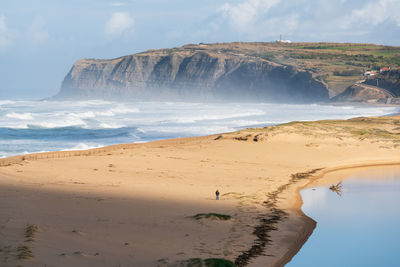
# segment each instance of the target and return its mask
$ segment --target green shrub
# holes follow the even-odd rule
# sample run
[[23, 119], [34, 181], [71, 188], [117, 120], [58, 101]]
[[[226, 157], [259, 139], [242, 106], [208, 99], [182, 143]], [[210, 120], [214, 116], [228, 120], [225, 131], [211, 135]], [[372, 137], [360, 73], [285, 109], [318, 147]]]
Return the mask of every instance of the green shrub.
[[236, 265], [232, 262], [231, 261], [219, 258], [210, 258], [205, 260], [204, 261], [206, 266], [209, 267], [235, 267]]

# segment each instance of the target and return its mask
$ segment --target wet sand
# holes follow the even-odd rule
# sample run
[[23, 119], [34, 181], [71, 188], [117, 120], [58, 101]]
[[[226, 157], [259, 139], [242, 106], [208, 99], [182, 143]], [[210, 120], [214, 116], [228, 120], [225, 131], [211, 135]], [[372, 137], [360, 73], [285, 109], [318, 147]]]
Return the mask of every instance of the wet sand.
[[[142, 144], [128, 144], [84, 151], [43, 153], [0, 159], [0, 263], [6, 266], [22, 265], [27, 266], [155, 266], [178, 266], [192, 258], [224, 258], [242, 266], [280, 266], [287, 262], [301, 247], [315, 227], [315, 222], [302, 213], [299, 190], [317, 179], [323, 180], [325, 174], [339, 169], [400, 163], [400, 116], [379, 118], [362, 118], [345, 121], [329, 121], [294, 123], [260, 129], [248, 129], [233, 133], [202, 137], [166, 140]], [[195, 219], [193, 215], [210, 212], [233, 216], [229, 221], [212, 218]], [[38, 227], [31, 241], [26, 241], [25, 232], [28, 226]], [[28, 249], [32, 256], [21, 260], [21, 247]], [[216, 202], [214, 193], [217, 188], [221, 193], [220, 200]]]

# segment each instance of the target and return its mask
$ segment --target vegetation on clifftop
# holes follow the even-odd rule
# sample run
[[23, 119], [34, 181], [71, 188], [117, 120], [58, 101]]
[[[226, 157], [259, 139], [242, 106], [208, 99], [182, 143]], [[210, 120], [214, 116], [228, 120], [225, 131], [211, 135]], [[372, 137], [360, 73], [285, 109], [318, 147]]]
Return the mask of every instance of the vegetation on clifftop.
[[[287, 103], [316, 103], [327, 102], [331, 100], [343, 102], [350, 101], [374, 103], [400, 103], [398, 91], [398, 76], [381, 77], [384, 90], [374, 87], [360, 87], [358, 82], [364, 80], [363, 74], [369, 70], [379, 70], [383, 67], [391, 67], [391, 71], [400, 71], [400, 47], [396, 47], [367, 44], [333, 43], [293, 43], [273, 42], [265, 43], [257, 42], [249, 43], [233, 42], [235, 43], [192, 44], [166, 49], [153, 50], [108, 60], [84, 59], [77, 61], [65, 78], [60, 91], [54, 99], [114, 99], [155, 100], [208, 101], [212, 100], [227, 101], [257, 101]], [[356, 84], [358, 88], [351, 88]]]
[[281, 43], [277, 42], [269, 43], [244, 43], [236, 42], [234, 43], [200, 44], [198, 45], [192, 44], [177, 48], [147, 51], [143, 54], [153, 52], [168, 53], [172, 53], [180, 51], [185, 51], [191, 53], [202, 51], [210, 51], [215, 53], [234, 54], [239, 54], [251, 57], [260, 57], [266, 60], [281, 64], [292, 66], [309, 71], [321, 81], [328, 85], [331, 97], [343, 92], [347, 88], [363, 78], [363, 73], [368, 70], [377, 70], [382, 67], [390, 66], [394, 68], [400, 67], [400, 47], [396, 47], [368, 44], [338, 43]]

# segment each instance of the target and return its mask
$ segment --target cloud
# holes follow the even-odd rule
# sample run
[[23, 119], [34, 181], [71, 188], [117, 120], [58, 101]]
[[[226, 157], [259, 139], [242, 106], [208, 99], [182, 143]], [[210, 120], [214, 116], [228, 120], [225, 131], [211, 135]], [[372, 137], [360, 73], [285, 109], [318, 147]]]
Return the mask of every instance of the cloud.
[[6, 17], [3, 15], [1, 15], [0, 18], [0, 50], [4, 49], [9, 46], [11, 45], [15, 38], [13, 31], [8, 28], [6, 22]]
[[220, 7], [220, 12], [224, 18], [228, 19], [230, 26], [236, 31], [242, 32], [247, 31], [249, 27], [253, 27], [256, 23], [264, 18], [272, 7], [278, 4], [281, 0], [246, 0], [234, 5], [226, 3]]
[[2, 33], [7, 31], [6, 21], [5, 23], [6, 18], [3, 14], [1, 17], [0, 15], [0, 32]]
[[110, 2], [109, 5], [112, 6], [118, 7], [123, 6], [126, 4], [122, 2]]
[[133, 30], [134, 20], [128, 13], [124, 12], [114, 12], [111, 16], [107, 21], [105, 25], [105, 31], [108, 36], [113, 37], [118, 37], [127, 32], [132, 32]]
[[[398, 12], [400, 8], [400, 0], [322, 0], [298, 0], [294, 1], [288, 0], [226, 0], [219, 7], [216, 12], [203, 23], [204, 27], [199, 27], [198, 32], [208, 32], [210, 36], [231, 40], [254, 41], [260, 41], [275, 40], [279, 38], [279, 34], [283, 34], [285, 38], [295, 41], [327, 41], [354, 42], [368, 40], [381, 43], [387, 40], [394, 40], [392, 36], [400, 31], [400, 16]], [[378, 39], [376, 32], [387, 33], [382, 41], [382, 33]]]
[[39, 45], [44, 43], [48, 41], [49, 37], [49, 33], [48, 32], [45, 28], [45, 23], [46, 25], [44, 18], [41, 16], [36, 16], [31, 24], [28, 28], [27, 37], [31, 44], [35, 45]]
[[370, 2], [363, 7], [352, 12], [353, 20], [357, 20], [361, 24], [377, 25], [386, 21], [391, 21], [395, 22], [398, 27], [400, 27], [400, 17], [399, 13], [400, 7], [400, 0], [380, 0], [371, 2]]
[[26, 29], [12, 29], [7, 26], [6, 21], [6, 16], [2, 15], [0, 17], [0, 51], [12, 46], [25, 49], [27, 45], [35, 46], [40, 45], [48, 41], [49, 37], [49, 33], [45, 28], [45, 19], [41, 16], [36, 16], [29, 24]]

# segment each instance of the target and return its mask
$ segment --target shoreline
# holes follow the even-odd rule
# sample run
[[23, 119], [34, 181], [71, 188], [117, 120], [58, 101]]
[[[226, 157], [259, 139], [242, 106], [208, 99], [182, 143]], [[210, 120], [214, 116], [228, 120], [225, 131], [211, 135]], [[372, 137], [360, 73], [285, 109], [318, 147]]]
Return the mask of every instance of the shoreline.
[[[122, 157], [137, 150], [142, 151], [142, 155], [148, 155], [167, 153], [177, 153], [181, 150], [193, 149], [195, 146], [198, 151], [204, 151], [206, 156], [208, 151], [214, 151], [216, 145], [221, 148], [217, 151], [223, 157], [217, 157], [210, 162], [216, 164], [220, 160], [226, 160], [226, 164], [231, 163], [249, 168], [251, 162], [236, 163], [231, 160], [224, 158], [228, 149], [245, 149], [244, 159], [248, 159], [255, 153], [256, 157], [263, 157], [263, 147], [270, 149], [279, 148], [291, 137], [289, 144], [283, 151], [282, 159], [277, 159], [275, 164], [268, 162], [275, 159], [268, 155], [265, 159], [268, 164], [272, 164], [268, 170], [274, 178], [265, 178], [267, 183], [274, 181], [269, 190], [265, 188], [258, 192], [251, 188], [247, 189], [251, 197], [242, 194], [247, 203], [242, 207], [258, 207], [255, 216], [258, 220], [253, 222], [252, 228], [256, 230], [252, 248], [243, 250], [238, 247], [234, 251], [243, 251], [234, 258], [239, 266], [257, 266], [261, 263], [267, 263], [273, 266], [282, 266], [289, 261], [300, 249], [311, 234], [316, 224], [314, 220], [303, 213], [301, 209], [302, 202], [300, 191], [315, 181], [321, 179], [329, 173], [341, 170], [369, 167], [400, 165], [400, 162], [395, 160], [400, 155], [396, 139], [390, 140], [379, 140], [378, 145], [373, 142], [368, 142], [368, 146], [375, 149], [381, 155], [373, 155], [371, 160], [366, 160], [361, 145], [365, 139], [351, 140], [337, 140], [336, 135], [327, 139], [321, 135], [309, 137], [306, 130], [314, 123], [323, 123], [322, 127], [330, 128], [322, 122], [298, 122], [275, 126], [262, 129], [247, 129], [232, 133], [228, 133], [199, 137], [193, 137], [163, 140], [146, 143], [115, 145], [87, 150], [51, 152], [23, 155], [0, 159], [0, 178], [10, 174], [20, 177], [18, 171], [29, 172], [34, 174], [47, 173], [39, 169], [31, 169], [31, 165], [46, 166], [50, 165], [63, 166], [65, 162], [76, 162], [80, 160], [89, 163], [101, 159], [117, 157]], [[325, 159], [324, 163], [315, 164], [312, 159], [328, 153], [339, 154], [350, 147], [357, 151], [347, 157], [348, 164], [337, 164], [335, 157]], [[286, 158], [285, 153], [297, 147], [304, 147], [296, 153], [300, 156], [304, 151], [312, 158], [299, 163]], [[242, 195], [238, 200], [222, 195], [231, 203], [237, 206]], [[198, 154], [192, 152], [181, 158], [189, 160]], [[255, 177], [263, 172], [262, 166], [255, 168]], [[240, 181], [235, 180], [231, 183], [243, 186]], [[295, 133], [300, 126], [304, 134]], [[330, 146], [330, 150], [324, 147], [327, 141]], [[387, 149], [389, 143], [394, 144], [392, 149]], [[260, 256], [265, 253], [266, 247], [268, 255], [276, 256]], [[287, 170], [281, 167], [286, 165], [291, 167]], [[384, 118], [374, 118], [374, 120], [388, 120]], [[359, 155], [357, 160], [351, 157], [355, 155]], [[256, 204], [252, 204], [253, 193]], [[27, 185], [26, 181], [19, 184]], [[231, 182], [228, 174], [228, 184]], [[186, 172], [192, 170], [182, 169]], [[255, 178], [250, 178], [253, 183]], [[240, 216], [246, 216], [245, 212]], [[397, 121], [398, 116], [393, 119]], [[296, 155], [291, 156], [296, 159]], [[261, 160], [259, 164], [265, 161]]]
[[[65, 150], [72, 151], [135, 142], [146, 142], [180, 136], [190, 136], [209, 135], [249, 128], [271, 126], [291, 122], [287, 119], [294, 121], [324, 119], [328, 116], [332, 119], [347, 119], [351, 117], [366, 116], [389, 116], [400, 112], [399, 107], [384, 107], [379, 105], [342, 103], [322, 103], [312, 104], [310, 110], [321, 110], [323, 114], [332, 114], [324, 116], [311, 114], [305, 108], [305, 115], [289, 116], [291, 110], [297, 110], [305, 105], [299, 104], [287, 104], [283, 106], [286, 111], [279, 116], [272, 115], [279, 108], [277, 104], [262, 103], [256, 107], [245, 104], [239, 109], [228, 112], [226, 108], [222, 108], [223, 116], [212, 117], [221, 121], [209, 129], [202, 126], [195, 129], [189, 129], [179, 133], [179, 127], [191, 127], [192, 120], [197, 121], [208, 117], [198, 116], [189, 112], [182, 121], [170, 123], [167, 117], [158, 118], [169, 125], [168, 133], [163, 133], [162, 127], [151, 127], [145, 126], [137, 129], [133, 126], [136, 115], [140, 117], [142, 112], [146, 113], [147, 106], [140, 102], [133, 102], [129, 105], [118, 107], [114, 112], [111, 103], [105, 104], [90, 104], [88, 109], [85, 103], [71, 103], [73, 109], [77, 108], [86, 114], [77, 116], [94, 116], [99, 123], [74, 122], [75, 112], [66, 112], [66, 119], [57, 115], [48, 122], [40, 108], [29, 111], [28, 107], [34, 105], [35, 101], [20, 105], [16, 103], [6, 107], [6, 115], [11, 117], [3, 120], [5, 127], [1, 132], [5, 138], [13, 141], [0, 151], [0, 159], [20, 155]], [[114, 125], [111, 116], [121, 117], [118, 110], [122, 107], [123, 112], [134, 112], [135, 116], [120, 125]], [[241, 114], [251, 116], [238, 122], [230, 120]], [[97, 109], [104, 106], [107, 110], [107, 117]], [[199, 107], [199, 110], [204, 108], [204, 103], [191, 103]], [[63, 139], [72, 134], [75, 140]], [[218, 112], [218, 106], [214, 106], [212, 112]], [[15, 139], [28, 139], [21, 143]], [[150, 136], [141, 131], [151, 131]], [[232, 102], [232, 105], [227, 104], [228, 108], [236, 105]], [[14, 116], [20, 116], [17, 120], [11, 118]], [[173, 108], [170, 112], [175, 113], [177, 109]], [[152, 124], [153, 118], [147, 123]], [[166, 105], [167, 109], [170, 103], [164, 103]], [[59, 134], [60, 138], [54, 138]], [[61, 122], [56, 119], [62, 120], [67, 119]], [[210, 121], [211, 125], [216, 123]], [[31, 114], [35, 119], [30, 118]]]
[[[284, 212], [283, 216], [277, 221], [278, 227], [279, 227], [279, 220], [284, 219], [289, 220], [295, 220], [296, 216], [304, 218], [303, 223], [299, 232], [297, 240], [293, 240], [293, 244], [282, 258], [278, 260], [274, 266], [283, 266], [289, 262], [297, 254], [308, 239], [312, 234], [318, 222], [313, 219], [313, 218], [306, 215], [302, 210], [303, 201], [300, 192], [304, 189], [309, 188], [312, 184], [318, 180], [323, 180], [325, 176], [339, 171], [352, 170], [356, 171], [360, 169], [371, 168], [387, 167], [400, 166], [400, 161], [395, 161], [391, 162], [367, 162], [349, 165], [332, 167], [328, 169], [317, 170], [315, 175], [312, 174], [313, 170], [309, 176], [310, 171], [294, 174], [295, 176], [299, 174], [301, 175], [306, 174], [305, 180], [301, 181], [292, 181], [287, 184], [283, 185], [290, 193], [285, 192], [294, 198], [294, 204], [288, 209], [293, 209], [291, 213]], [[281, 211], [278, 203], [274, 203], [273, 206]], [[349, 179], [348, 174], [340, 181]], [[280, 191], [275, 198], [279, 198]], [[326, 180], [324, 184], [328, 185], [329, 184]], [[273, 202], [270, 198], [266, 201]], [[301, 183], [301, 185], [297, 185], [297, 183]], [[275, 240], [271, 240], [272, 243]]]
[[[392, 162], [369, 162], [340, 166], [332, 167], [328, 169], [317, 170], [317, 175], [307, 177], [306, 183], [297, 187], [295, 183], [288, 186], [296, 186], [294, 195], [295, 203], [292, 208], [293, 208], [297, 216], [303, 217], [306, 222], [299, 234], [298, 239], [294, 241], [292, 246], [284, 256], [278, 260], [274, 266], [283, 266], [289, 262], [297, 254], [308, 239], [312, 235], [317, 223], [314, 219], [306, 215], [301, 209], [303, 202], [300, 191], [310, 187], [316, 180], [322, 180], [327, 174], [331, 174], [339, 171], [363, 169], [368, 168], [387, 167], [400, 166], [400, 161], [396, 161]], [[122, 144], [86, 150], [70, 151], [65, 151], [43, 152], [48, 155], [41, 155], [44, 153], [37, 153], [15, 156], [14, 155], [10, 161], [5, 160], [10, 158], [0, 159], [0, 167], [7, 166], [10, 164], [16, 164], [25, 160], [31, 160], [70, 157], [92, 155], [111, 151], [117, 149], [127, 149], [132, 148], [133, 143], [131, 144]], [[288, 216], [293, 216], [293, 214], [289, 214], [283, 211], [283, 215]], [[275, 208], [282, 212], [277, 203]], [[348, 175], [346, 175], [344, 180], [349, 179]], [[206, 136], [209, 137], [216, 137], [219, 135]], [[78, 152], [78, 154], [74, 153], [67, 153], [70, 152]], [[280, 197], [278, 192], [276, 198]], [[264, 203], [272, 200], [265, 200]], [[183, 138], [177, 138], [178, 141]], [[242, 265], [237, 266], [245, 266], [248, 264]], [[162, 142], [166, 140], [158, 140]], [[199, 138], [197, 137], [189, 137], [192, 138]], [[328, 185], [328, 182], [323, 183]], [[273, 231], [277, 230], [271, 229]]]
[[[344, 166], [339, 166], [321, 170], [316, 176], [310, 177], [306, 184], [296, 188], [296, 203], [294, 207], [300, 215], [310, 219], [310, 223], [305, 226], [306, 231], [310, 231], [310, 234], [305, 234], [304, 238], [304, 242], [296, 244], [293, 249], [289, 252], [287, 256], [283, 257], [279, 264], [275, 266], [283, 266], [289, 262], [295, 256], [311, 235], [316, 226], [317, 222], [313, 218], [306, 215], [302, 210], [303, 200], [300, 193], [303, 190], [311, 187], [311, 185], [317, 181], [321, 181], [326, 186], [330, 184], [328, 181], [323, 181], [324, 177], [329, 174], [342, 171], [356, 171], [361, 169], [370, 168], [391, 167], [400, 166], [400, 161], [395, 161], [391, 162], [368, 162]], [[342, 179], [337, 180], [344, 181], [350, 179], [349, 175], [345, 175]]]

